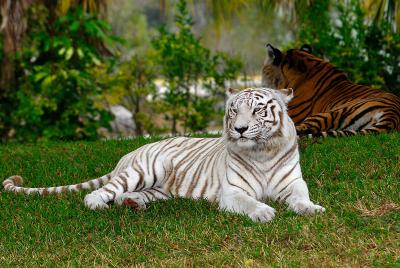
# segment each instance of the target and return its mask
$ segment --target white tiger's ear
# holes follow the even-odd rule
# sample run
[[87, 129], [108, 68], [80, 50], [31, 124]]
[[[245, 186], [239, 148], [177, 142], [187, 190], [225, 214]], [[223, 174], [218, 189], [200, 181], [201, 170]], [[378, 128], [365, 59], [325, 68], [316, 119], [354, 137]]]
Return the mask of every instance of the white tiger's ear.
[[286, 105], [287, 104], [288, 104], [293, 97], [293, 88], [289, 88], [285, 89], [279, 89], [278, 92], [282, 94], [281, 95]]
[[238, 89], [234, 89], [230, 87], [226, 90], [226, 94], [229, 98], [230, 97], [238, 93], [239, 91]]

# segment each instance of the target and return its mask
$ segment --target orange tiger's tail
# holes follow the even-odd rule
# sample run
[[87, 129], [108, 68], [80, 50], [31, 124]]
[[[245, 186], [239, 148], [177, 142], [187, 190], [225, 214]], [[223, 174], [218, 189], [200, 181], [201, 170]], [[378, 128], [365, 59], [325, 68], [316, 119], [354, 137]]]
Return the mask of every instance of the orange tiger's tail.
[[101, 177], [84, 182], [77, 184], [60, 186], [43, 188], [35, 188], [21, 187], [23, 180], [21, 176], [15, 175], [17, 176], [12, 176], [7, 179], [3, 181], [3, 186], [5, 191], [16, 192], [21, 192], [28, 195], [33, 193], [37, 193], [41, 195], [54, 194], [58, 194], [68, 192], [77, 192], [81, 190], [94, 190], [99, 188], [103, 185], [110, 181], [111, 177], [111, 173], [108, 174]]
[[307, 138], [324, 137], [322, 138], [331, 137], [343, 137], [361, 135], [371, 134], [373, 133], [375, 134], [389, 132], [388, 130], [380, 129], [363, 129], [359, 130], [334, 130], [324, 131], [317, 133], [311, 133], [302, 135], [298, 135], [298, 138]]

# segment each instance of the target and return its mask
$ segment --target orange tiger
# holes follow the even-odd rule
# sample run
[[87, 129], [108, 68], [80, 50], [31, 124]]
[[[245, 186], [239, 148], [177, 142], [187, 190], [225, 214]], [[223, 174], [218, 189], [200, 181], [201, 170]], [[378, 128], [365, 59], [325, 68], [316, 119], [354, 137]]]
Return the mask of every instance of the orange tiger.
[[263, 86], [274, 88], [294, 88], [294, 97], [288, 105], [289, 114], [296, 126], [296, 130], [299, 136], [310, 135], [315, 136], [340, 135], [344, 136], [348, 135], [386, 132], [392, 130], [400, 131], [400, 97], [390, 93], [377, 90], [367, 86], [352, 83], [344, 72], [330, 63], [311, 54], [311, 46], [305, 45], [300, 49], [290, 49], [284, 53], [268, 44], [267, 48], [268, 52], [262, 71], [262, 80]]

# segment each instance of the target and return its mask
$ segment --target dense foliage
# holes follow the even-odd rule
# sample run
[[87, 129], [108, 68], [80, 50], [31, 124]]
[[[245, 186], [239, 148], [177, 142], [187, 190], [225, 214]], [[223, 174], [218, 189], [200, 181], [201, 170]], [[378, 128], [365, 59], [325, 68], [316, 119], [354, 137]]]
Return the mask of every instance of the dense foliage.
[[93, 139], [97, 137], [96, 129], [104, 124], [110, 118], [104, 110], [94, 105], [95, 98], [102, 93], [103, 87], [96, 82], [92, 69], [102, 64], [102, 57], [90, 40], [96, 40], [109, 41], [107, 34], [109, 27], [105, 22], [97, 19], [92, 15], [84, 12], [79, 6], [77, 9], [69, 12], [64, 16], [57, 18], [54, 23], [47, 25], [42, 29], [33, 29], [30, 33], [29, 40], [30, 46], [25, 49], [22, 58], [21, 65], [23, 73], [20, 77], [20, 84], [17, 94], [19, 105], [15, 115], [18, 137], [29, 138], [36, 138], [43, 137], [49, 139]]
[[[220, 124], [224, 98], [225, 85], [227, 80], [235, 80], [239, 73], [241, 66], [240, 60], [222, 52], [213, 53], [202, 45], [199, 39], [193, 33], [193, 21], [187, 9], [185, 1], [180, 1], [177, 6], [173, 30], [163, 26], [156, 33], [152, 33], [141, 16], [134, 16], [135, 25], [140, 25], [140, 30], [129, 37], [130, 44], [134, 44], [131, 55], [123, 55], [111, 74], [105, 78], [106, 83], [110, 86], [110, 90], [106, 97], [110, 104], [122, 104], [132, 112], [136, 127], [135, 135], [152, 134], [157, 134], [162, 132], [181, 133], [205, 131], [210, 124], [216, 122]], [[127, 50], [126, 46], [121, 49]], [[152, 40], [148, 36], [152, 36]]]
[[400, 76], [398, 75], [400, 71], [400, 33], [396, 33], [388, 22], [384, 21], [368, 21], [366, 12], [361, 5], [361, 1], [353, 0], [348, 4], [338, 2], [331, 6], [331, 1], [327, 0], [315, 1], [308, 11], [300, 19], [300, 30], [298, 34], [297, 46], [305, 43], [309, 44], [313, 47], [314, 53], [329, 60], [334, 64], [346, 72], [351, 80], [357, 83], [368, 85], [400, 94]]
[[[135, 55], [130, 58], [119, 63], [111, 75], [104, 74], [106, 82], [110, 89], [106, 96], [107, 101], [112, 105], [117, 104], [121, 104], [132, 112], [133, 119], [135, 123], [135, 134], [140, 136], [146, 133], [153, 134], [158, 134], [163, 131], [162, 127], [157, 126], [152, 119], [152, 115], [159, 112], [160, 103], [157, 90], [155, 83], [156, 76], [155, 67], [152, 57], [151, 51], [148, 51], [141, 55]], [[133, 133], [125, 133], [118, 129], [120, 135], [128, 135]]]
[[107, 60], [98, 50], [95, 44], [100, 42], [109, 43], [113, 41], [109, 34], [110, 29], [109, 25], [92, 14], [85, 12], [80, 5], [59, 17], [52, 16], [46, 6], [37, 4], [31, 7], [29, 11], [28, 23], [32, 26], [24, 40], [21, 53], [16, 57], [18, 77], [17, 87], [13, 95], [10, 99], [14, 110], [12, 114], [6, 118], [12, 126], [11, 130], [8, 132], [9, 138], [15, 138], [19, 140], [58, 139], [74, 140], [79, 139], [94, 139], [98, 137], [97, 129], [107, 124], [111, 117], [100, 105], [96, 106], [95, 101], [104, 90], [104, 86], [98, 83], [93, 73], [94, 69], [105, 64]]
[[[305, 43], [310, 44], [316, 54], [329, 60], [347, 73], [352, 81], [400, 94], [400, 34], [396, 29], [392, 14], [388, 11], [392, 2], [378, 1], [378, 11], [369, 11], [364, 0], [338, 1], [294, 1], [272, 2], [265, 6], [259, 1], [240, 2], [232, 0], [211, 5], [185, 0], [176, 1], [163, 11], [159, 3], [148, 1], [141, 3], [124, 0], [117, 6], [108, 4], [108, 9], [114, 9], [119, 19], [106, 17], [103, 11], [107, 1], [57, 1], [49, 2], [39, 1], [28, 1], [22, 10], [13, 5], [15, 13], [10, 12], [14, 25], [1, 14], [5, 26], [0, 37], [0, 58], [2, 62], [0, 88], [0, 141], [16, 140], [23, 141], [62, 139], [66, 140], [95, 139], [110, 134], [109, 127], [112, 117], [108, 111], [114, 105], [124, 105], [132, 114], [136, 129], [127, 135], [200, 132], [221, 128], [225, 87], [233, 81], [237, 82], [241, 71], [247, 78], [247, 71], [261, 70], [263, 43], [276, 41], [279, 47], [298, 47]], [[216, 19], [219, 4], [232, 10], [243, 9], [240, 16], [234, 12], [228, 17], [235, 29], [223, 28], [223, 32], [219, 32], [202, 20]], [[220, 41], [229, 35], [240, 44], [224, 47], [220, 46]], [[9, 55], [13, 35], [18, 49]], [[12, 78], [6, 87], [3, 80], [10, 72]], [[259, 53], [243, 53], [254, 50], [254, 46], [260, 47]], [[111, 57], [110, 47], [119, 47], [113, 53], [115, 57]], [[152, 10], [138, 9], [138, 5], [145, 5]], [[19, 33], [10, 34], [10, 29], [20, 29]], [[241, 17], [252, 17], [242, 24]], [[137, 8], [129, 13], [125, 10], [133, 6]], [[233, 55], [246, 55], [242, 60]], [[125, 39], [112, 37], [111, 32]], [[273, 8], [280, 6], [282, 10], [278, 12]], [[263, 25], [268, 25], [268, 29], [261, 29]], [[114, 128], [113, 136], [118, 135]], [[297, 11], [297, 16], [290, 16]]]
[[191, 17], [188, 12], [185, 1], [179, 1], [177, 8], [177, 14], [175, 18], [176, 32], [169, 31], [161, 27], [159, 36], [153, 42], [156, 53], [156, 62], [159, 67], [160, 73], [165, 80], [167, 89], [163, 96], [164, 105], [164, 109], [167, 114], [166, 119], [171, 122], [171, 133], [177, 133], [178, 129], [178, 121], [182, 122], [183, 133], [190, 129], [191, 132], [205, 130], [215, 113], [215, 104], [223, 99], [225, 80], [235, 79], [237, 76], [241, 67], [241, 63], [238, 59], [232, 58], [223, 53], [211, 54], [210, 50], [202, 46], [199, 39], [195, 37], [192, 31], [193, 22]]

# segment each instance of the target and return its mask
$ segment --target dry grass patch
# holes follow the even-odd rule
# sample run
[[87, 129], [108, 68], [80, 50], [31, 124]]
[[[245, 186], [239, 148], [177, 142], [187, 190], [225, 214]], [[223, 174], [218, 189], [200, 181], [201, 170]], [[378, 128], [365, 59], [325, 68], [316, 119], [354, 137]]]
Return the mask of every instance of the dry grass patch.
[[399, 211], [400, 210], [400, 206], [392, 202], [386, 202], [381, 205], [380, 206], [375, 208], [369, 209], [359, 201], [358, 201], [355, 207], [360, 213], [361, 211], [362, 216], [371, 217], [382, 216], [391, 213], [395, 211]]

